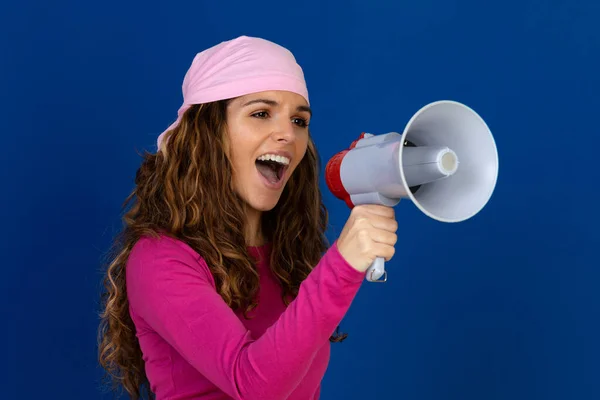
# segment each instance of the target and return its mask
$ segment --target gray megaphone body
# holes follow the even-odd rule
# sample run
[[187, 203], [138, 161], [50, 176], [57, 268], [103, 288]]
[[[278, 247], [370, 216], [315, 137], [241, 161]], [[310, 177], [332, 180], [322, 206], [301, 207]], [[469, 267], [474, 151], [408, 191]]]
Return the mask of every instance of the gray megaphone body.
[[[328, 161], [325, 174], [328, 187], [337, 198], [344, 200], [349, 207], [362, 204], [379, 204], [392, 207], [398, 204], [402, 198], [409, 198], [425, 215], [442, 222], [461, 222], [477, 214], [488, 202], [495, 188], [498, 174], [498, 155], [495, 141], [486, 123], [475, 111], [463, 104], [453, 101], [438, 101], [426, 105], [413, 115], [402, 134], [395, 132], [376, 135], [365, 133], [347, 149], [337, 154]], [[367, 271], [366, 279], [373, 282], [387, 280], [384, 258], [377, 258]]]

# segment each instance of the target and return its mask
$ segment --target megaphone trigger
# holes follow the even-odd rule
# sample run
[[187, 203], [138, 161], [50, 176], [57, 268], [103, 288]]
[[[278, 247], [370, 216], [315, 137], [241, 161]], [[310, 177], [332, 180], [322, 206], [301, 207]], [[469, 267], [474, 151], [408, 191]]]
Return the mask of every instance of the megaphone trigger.
[[[381, 257], [377, 257], [373, 263], [367, 271], [366, 278], [369, 281], [374, 282], [383, 283], [387, 281], [387, 272], [385, 269], [385, 260]], [[383, 275], [383, 279], [379, 279], [382, 277]]]

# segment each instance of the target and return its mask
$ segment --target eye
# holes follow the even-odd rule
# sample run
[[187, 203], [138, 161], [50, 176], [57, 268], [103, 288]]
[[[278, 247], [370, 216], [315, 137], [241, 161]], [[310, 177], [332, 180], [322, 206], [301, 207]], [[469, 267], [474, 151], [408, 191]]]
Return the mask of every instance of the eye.
[[300, 118], [294, 118], [293, 120], [295, 124], [296, 124], [299, 126], [304, 128], [308, 126], [308, 122], [306, 119]]
[[253, 114], [252, 115], [253, 117], [260, 118], [266, 118], [268, 115], [269, 114], [265, 111], [260, 111]]

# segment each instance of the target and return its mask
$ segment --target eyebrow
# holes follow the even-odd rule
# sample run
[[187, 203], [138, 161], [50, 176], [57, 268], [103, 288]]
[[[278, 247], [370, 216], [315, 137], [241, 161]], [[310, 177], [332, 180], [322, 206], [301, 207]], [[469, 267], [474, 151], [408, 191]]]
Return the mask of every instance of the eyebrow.
[[[246, 102], [242, 107], [244, 107], [258, 103], [263, 103], [272, 106], [277, 106], [281, 105], [276, 101], [267, 99], [257, 99]], [[296, 110], [299, 111], [303, 111], [309, 113], [312, 118], [312, 110], [309, 106], [301, 105], [299, 106], [298, 106]]]

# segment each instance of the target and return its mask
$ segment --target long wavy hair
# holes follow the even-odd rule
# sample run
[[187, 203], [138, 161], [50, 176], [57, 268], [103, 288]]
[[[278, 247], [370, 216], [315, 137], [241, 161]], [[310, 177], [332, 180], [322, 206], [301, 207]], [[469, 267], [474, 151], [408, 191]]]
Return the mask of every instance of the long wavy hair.
[[[156, 154], [145, 152], [135, 178], [135, 187], [123, 204], [123, 229], [114, 240], [105, 271], [99, 338], [99, 360], [113, 389], [123, 388], [133, 400], [147, 396], [153, 398], [132, 319], [129, 314], [125, 270], [129, 255], [136, 242], [143, 236], [157, 237], [160, 233], [184, 241], [205, 259], [214, 277], [218, 293], [233, 310], [244, 310], [244, 315], [256, 306], [256, 297], [259, 287], [259, 277], [255, 268], [255, 261], [246, 249], [244, 202], [233, 189], [232, 164], [228, 154], [226, 115], [228, 100], [192, 106], [182, 117], [180, 124], [166, 135], [166, 142]], [[271, 244], [270, 268], [281, 285], [283, 301], [287, 304], [297, 296], [300, 285], [319, 261], [328, 246], [325, 232], [328, 221], [328, 213], [323, 203], [318, 183], [320, 160], [313, 142], [309, 137], [307, 152], [288, 182], [278, 203], [273, 210], [263, 214], [262, 227], [265, 237]], [[333, 342], [342, 341], [348, 335], [337, 332], [329, 338]]]

